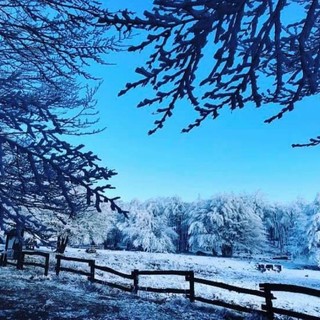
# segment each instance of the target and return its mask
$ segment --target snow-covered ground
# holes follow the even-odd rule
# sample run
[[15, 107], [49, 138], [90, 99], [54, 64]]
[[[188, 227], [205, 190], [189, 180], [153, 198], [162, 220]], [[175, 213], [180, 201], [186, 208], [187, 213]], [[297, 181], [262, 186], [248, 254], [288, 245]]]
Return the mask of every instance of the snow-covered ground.
[[86, 280], [69, 276], [62, 276], [58, 278], [53, 275], [48, 277], [38, 276], [36, 271], [29, 267], [27, 271], [21, 271], [9, 268], [0, 268], [0, 320], [39, 320], [50, 319], [59, 320], [63, 319], [82, 320], [161, 320], [185, 320], [200, 319], [207, 320], [212, 319], [223, 320], [227, 314], [221, 310], [215, 310], [201, 306], [195, 306], [185, 299], [179, 298], [157, 300], [147, 299], [142, 299], [138, 296], [106, 288], [102, 290]]
[[[65, 256], [81, 257], [95, 260], [97, 265], [107, 266], [121, 272], [129, 274], [133, 269], [144, 270], [193, 270], [196, 277], [222, 282], [250, 289], [259, 289], [259, 283], [267, 282], [293, 284], [320, 289], [320, 271], [314, 270], [299, 269], [292, 263], [287, 262], [283, 263], [283, 270], [279, 273], [273, 271], [261, 272], [255, 269], [256, 262], [264, 260], [251, 259], [223, 258], [204, 256], [119, 251], [99, 250], [91, 255], [80, 249], [70, 249], [66, 250]], [[52, 286], [62, 286], [65, 291], [69, 282], [71, 289], [81, 296], [82, 291], [88, 299], [99, 303], [99, 297], [110, 297], [111, 306], [116, 306], [119, 310], [113, 316], [109, 314], [104, 315], [100, 314], [91, 319], [151, 319], [210, 319], [224, 319], [221, 310], [199, 302], [191, 303], [182, 295], [152, 293], [139, 291], [137, 296], [106, 287], [99, 284], [91, 285], [84, 276], [72, 274], [62, 271], [58, 278], [54, 275], [54, 254], [52, 253], [50, 274], [49, 278], [39, 277], [45, 280], [40, 283]], [[197, 297], [213, 298], [258, 309], [264, 303], [263, 298], [237, 293], [204, 285], [196, 284], [195, 291]], [[285, 293], [275, 292], [276, 299], [273, 305], [320, 317], [320, 302], [318, 298], [291, 293]], [[189, 288], [183, 276], [152, 276], [139, 276], [139, 282], [141, 286], [165, 288]], [[9, 274], [8, 270], [14, 267], [0, 268], [1, 277], [9, 280], [14, 274], [15, 282], [30, 278], [30, 274], [41, 274], [42, 270], [28, 265], [25, 271], [15, 271]], [[108, 281], [130, 286], [133, 282], [105, 272], [96, 271], [96, 277]], [[62, 266], [79, 268], [88, 271], [88, 266], [84, 264], [66, 261], [62, 261]], [[0, 281], [3, 291], [4, 282]], [[38, 275], [32, 279], [39, 279]]]
[[[279, 283], [299, 285], [313, 288], [320, 289], [320, 271], [316, 270], [297, 269], [297, 267], [292, 263], [282, 261], [283, 269], [280, 273], [273, 271], [261, 272], [256, 269], [256, 263], [266, 261], [262, 257], [258, 260], [253, 258], [248, 260], [232, 258], [224, 258], [204, 256], [136, 252], [118, 251], [98, 250], [96, 254], [88, 254], [81, 250], [69, 249], [66, 253], [67, 256], [79, 256], [97, 260], [96, 264], [108, 266], [124, 273], [130, 273], [133, 269], [144, 270], [193, 270], [195, 273], [195, 277], [222, 282], [240, 287], [259, 290], [259, 283]], [[227, 302], [231, 302], [259, 309], [264, 302], [263, 298], [238, 293], [205, 285], [196, 284], [195, 289], [196, 296], [208, 298], [216, 298]], [[320, 299], [298, 294], [275, 292], [274, 306], [279, 307], [283, 307], [320, 317]], [[188, 284], [182, 276], [139, 276], [139, 283], [141, 286], [165, 288], [167, 287], [188, 289]], [[126, 284], [131, 284], [130, 280], [123, 279], [101, 271], [98, 275], [101, 279]], [[155, 294], [139, 292], [140, 296], [162, 297], [166, 294]], [[67, 261], [62, 262], [67, 265]]]

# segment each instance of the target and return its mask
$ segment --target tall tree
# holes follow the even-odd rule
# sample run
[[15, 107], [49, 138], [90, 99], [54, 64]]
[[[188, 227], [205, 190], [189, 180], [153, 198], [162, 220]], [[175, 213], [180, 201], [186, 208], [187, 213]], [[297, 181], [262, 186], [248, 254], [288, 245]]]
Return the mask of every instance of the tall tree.
[[188, 235], [187, 216], [187, 212], [186, 205], [179, 197], [175, 196], [173, 197], [161, 198], [157, 198], [156, 201], [162, 205], [162, 213], [168, 222], [168, 226], [172, 228], [176, 232], [177, 236], [175, 240], [176, 252], [184, 252], [188, 251]]
[[[139, 107], [154, 105], [159, 118], [154, 122], [155, 126], [149, 133], [153, 133], [164, 125], [165, 121], [172, 115], [179, 99], [187, 99], [199, 115], [194, 122], [186, 126], [182, 131], [187, 132], [199, 125], [207, 118], [217, 118], [221, 110], [228, 107], [232, 110], [242, 108], [251, 103], [258, 107], [268, 103], [275, 103], [283, 107], [275, 115], [264, 121], [268, 123], [281, 118], [284, 114], [293, 110], [297, 102], [305, 97], [320, 93], [320, 74], [319, 70], [320, 56], [320, 8], [319, 1], [287, 0], [256, 1], [246, 0], [153, 0], [153, 11], [145, 11], [142, 16], [136, 17], [126, 11], [116, 15], [107, 14], [99, 20], [106, 25], [115, 25], [118, 29], [129, 30], [133, 28], [144, 30], [146, 37], [137, 45], [129, 47], [129, 51], [139, 51], [147, 48], [152, 51], [145, 65], [135, 69], [142, 79], [128, 84], [121, 94], [139, 86], [150, 85], [156, 94], [140, 102]], [[320, 143], [319, 137], [303, 145], [316, 145]]]
[[[65, 140], [67, 135], [77, 135], [95, 132], [90, 127], [97, 122], [94, 97], [95, 89], [80, 84], [86, 79], [95, 80], [92, 76], [85, 71], [85, 67], [91, 63], [103, 63], [102, 54], [117, 48], [118, 40], [112, 37], [108, 38], [104, 36], [108, 28], [97, 25], [98, 18], [102, 13], [98, 2], [86, 0], [57, 0], [53, 1], [6, 0], [0, 2], [0, 51], [1, 55], [0, 70], [0, 227], [5, 222], [13, 222], [26, 225], [34, 218], [33, 209], [51, 210], [73, 216], [77, 213], [77, 206], [73, 191], [76, 186], [85, 189], [87, 202], [94, 201], [96, 208], [100, 211], [100, 202], [108, 202], [114, 210], [122, 211], [116, 203], [116, 199], [108, 197], [104, 192], [113, 187], [107, 181], [116, 173], [99, 165], [98, 157], [91, 152], [85, 152], [82, 145], [73, 146]], [[20, 214], [21, 207], [25, 207], [30, 215]]]
[[264, 213], [264, 221], [267, 231], [268, 237], [270, 244], [282, 253], [283, 253], [287, 250], [287, 246], [289, 242], [289, 238], [294, 224], [295, 218], [294, 212], [290, 206], [285, 205], [277, 203], [266, 206]]
[[292, 258], [297, 258], [306, 257], [308, 252], [307, 243], [307, 227], [309, 219], [307, 213], [307, 209], [308, 207], [304, 200], [298, 199], [287, 206], [288, 210], [288, 214], [290, 218], [288, 220], [289, 224], [288, 233], [288, 238], [287, 242], [288, 242], [287, 248], [289, 253], [291, 254]]
[[312, 257], [313, 262], [315, 262], [320, 268], [320, 212], [319, 212], [313, 216], [311, 222], [311, 224], [308, 231], [308, 239], [309, 237], [308, 247], [310, 252], [310, 256]]
[[314, 263], [320, 266], [320, 194], [317, 194], [313, 202], [309, 204], [306, 208], [306, 216], [307, 218], [305, 223], [306, 245], [308, 252], [309, 259]]
[[125, 240], [131, 247], [150, 252], [175, 252], [175, 242], [177, 238], [177, 235], [173, 228], [169, 226], [169, 221], [163, 210], [163, 204], [157, 199], [151, 199], [142, 203], [138, 201], [134, 201], [130, 202], [128, 211], [130, 212], [129, 219], [125, 222], [125, 226], [122, 231], [125, 235]]
[[214, 254], [221, 251], [222, 255], [231, 256], [235, 250], [243, 251], [248, 250], [252, 252], [262, 249], [265, 245], [265, 233], [261, 218], [254, 210], [255, 204], [249, 204], [249, 197], [237, 196], [230, 194], [216, 196], [209, 200], [200, 200], [194, 207], [190, 214], [190, 225], [189, 229], [190, 237], [190, 245], [196, 247], [206, 250], [212, 250]]

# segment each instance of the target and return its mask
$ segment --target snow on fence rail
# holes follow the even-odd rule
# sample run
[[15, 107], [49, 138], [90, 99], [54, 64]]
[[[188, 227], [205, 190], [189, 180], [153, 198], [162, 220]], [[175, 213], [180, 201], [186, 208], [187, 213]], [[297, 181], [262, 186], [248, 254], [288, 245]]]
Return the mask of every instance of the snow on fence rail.
[[[214, 281], [194, 277], [194, 271], [168, 270], [158, 270], [154, 271], [148, 270], [133, 270], [130, 275], [120, 272], [108, 267], [95, 265], [95, 260], [74, 258], [56, 255], [57, 262], [56, 265], [56, 275], [63, 271], [75, 273], [87, 276], [90, 281], [103, 284], [129, 292], [138, 293], [139, 290], [144, 291], [160, 293], [167, 293], [184, 294], [189, 298], [191, 302], [197, 301], [243, 312], [257, 312], [265, 315], [270, 320], [274, 320], [274, 314], [280, 314], [307, 320], [319, 320], [319, 317], [284, 309], [277, 308], [273, 307], [272, 300], [276, 299], [271, 292], [278, 291], [290, 292], [308, 295], [320, 298], [320, 290], [293, 285], [270, 283], [265, 283], [259, 284], [260, 290], [249, 289]], [[265, 304], [261, 305], [262, 310], [258, 310], [226, 302], [221, 300], [205, 298], [195, 295], [195, 283], [198, 283], [240, 293], [261, 297], [265, 299]], [[139, 275], [167, 275], [184, 276], [189, 285], [189, 289], [163, 288], [157, 288], [142, 286], [139, 285]], [[101, 280], [95, 278], [95, 270], [107, 272], [133, 281], [133, 284], [129, 287]], [[76, 270], [71, 268], [61, 267], [61, 260], [87, 263], [91, 270], [87, 272]]]

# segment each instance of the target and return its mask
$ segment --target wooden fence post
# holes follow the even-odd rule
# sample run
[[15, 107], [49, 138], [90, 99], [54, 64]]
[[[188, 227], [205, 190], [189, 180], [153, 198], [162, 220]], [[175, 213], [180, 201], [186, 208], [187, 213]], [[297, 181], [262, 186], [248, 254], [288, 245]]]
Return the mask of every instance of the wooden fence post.
[[273, 294], [272, 295], [269, 285], [266, 283], [262, 283], [264, 284], [259, 284], [260, 290], [263, 290], [265, 295], [265, 299], [266, 303], [264, 307], [264, 305], [262, 305], [262, 309], [266, 311], [267, 319], [270, 320], [274, 320], [274, 316], [272, 299], [274, 299]]
[[48, 276], [49, 266], [49, 252], [45, 257], [45, 268], [44, 275], [47, 276]]
[[95, 273], [95, 260], [91, 260], [89, 261], [90, 273], [90, 277], [89, 275], [88, 280], [92, 282], [94, 281]]
[[136, 294], [137, 294], [138, 290], [139, 278], [139, 270], [135, 269], [131, 272], [131, 274], [133, 278], [133, 287], [132, 292]]
[[187, 275], [186, 276], [186, 281], [190, 282], [189, 283], [189, 293], [190, 291], [189, 296], [190, 302], [194, 302], [195, 300], [195, 294], [194, 277], [194, 271], [189, 271]]
[[4, 266], [2, 267], [6, 266], [6, 253], [1, 253], [0, 256], [0, 266]]
[[23, 270], [24, 257], [25, 255], [23, 251], [21, 251], [18, 253], [17, 268], [17, 269], [22, 270]]
[[60, 271], [61, 261], [61, 257], [60, 255], [56, 255], [56, 259], [57, 259], [55, 270], [56, 270], [56, 275], [58, 276]]

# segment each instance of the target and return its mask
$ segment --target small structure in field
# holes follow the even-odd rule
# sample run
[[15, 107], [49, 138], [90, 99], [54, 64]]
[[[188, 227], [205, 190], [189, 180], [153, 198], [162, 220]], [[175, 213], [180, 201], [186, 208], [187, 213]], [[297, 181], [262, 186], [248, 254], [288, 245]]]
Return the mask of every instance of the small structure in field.
[[24, 231], [21, 229], [13, 229], [5, 233], [6, 235], [6, 241], [5, 250], [7, 259], [11, 259], [16, 260], [18, 259], [19, 252], [23, 251], [22, 250], [23, 240]]

